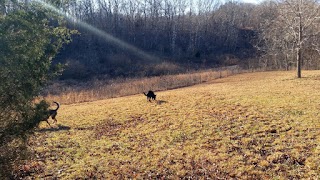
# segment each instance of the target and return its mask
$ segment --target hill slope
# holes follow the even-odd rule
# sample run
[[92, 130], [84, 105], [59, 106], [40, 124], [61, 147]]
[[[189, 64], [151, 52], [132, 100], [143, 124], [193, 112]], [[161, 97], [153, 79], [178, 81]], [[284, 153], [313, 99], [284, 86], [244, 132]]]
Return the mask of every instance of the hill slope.
[[32, 176], [52, 178], [73, 179], [78, 177], [99, 178], [162, 178], [197, 177], [254, 179], [259, 178], [319, 178], [320, 170], [320, 122], [319, 105], [320, 93], [320, 71], [309, 71], [303, 73], [307, 78], [295, 79], [292, 72], [273, 72], [253, 73], [238, 75], [191, 87], [162, 92], [156, 92], [158, 102], [147, 102], [144, 94], [72, 105], [62, 105], [57, 117], [58, 123], [54, 128], [50, 128], [44, 122], [30, 143], [38, 156], [34, 163], [47, 168]]

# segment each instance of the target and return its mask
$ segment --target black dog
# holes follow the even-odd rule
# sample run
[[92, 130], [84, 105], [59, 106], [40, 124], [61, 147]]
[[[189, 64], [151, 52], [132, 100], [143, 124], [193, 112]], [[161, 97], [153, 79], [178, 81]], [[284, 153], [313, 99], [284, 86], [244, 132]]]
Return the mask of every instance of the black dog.
[[59, 109], [60, 105], [58, 102], [54, 102], [57, 106], [57, 108], [53, 110], [49, 110], [47, 115], [45, 119], [42, 120], [45, 121], [51, 126], [49, 122], [48, 123], [48, 119], [51, 117], [54, 121], [56, 124], [57, 120], [56, 117], [58, 109]]
[[150, 92], [149, 90], [147, 94], [143, 92], [144, 95], [147, 96], [147, 100], [149, 101], [154, 100], [156, 100], [156, 96], [153, 91], [150, 90]]

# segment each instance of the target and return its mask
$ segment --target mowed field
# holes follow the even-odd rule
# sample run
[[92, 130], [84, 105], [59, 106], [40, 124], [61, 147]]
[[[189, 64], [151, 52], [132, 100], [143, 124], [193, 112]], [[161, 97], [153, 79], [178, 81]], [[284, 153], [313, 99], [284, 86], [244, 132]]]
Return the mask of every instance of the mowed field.
[[33, 162], [29, 162], [36, 172], [32, 176], [42, 178], [74, 179], [79, 178], [116, 179], [132, 178], [141, 179], [177, 179], [181, 178], [244, 179], [320, 179], [320, 71], [303, 71], [303, 79], [295, 79], [295, 72], [265, 72], [241, 74], [190, 87], [167, 91], [157, 92], [157, 102], [147, 102], [146, 97], [142, 94], [131, 96], [85, 103], [68, 105], [62, 104], [57, 116], [58, 122], [50, 128], [44, 121], [29, 143], [36, 154], [36, 158]]

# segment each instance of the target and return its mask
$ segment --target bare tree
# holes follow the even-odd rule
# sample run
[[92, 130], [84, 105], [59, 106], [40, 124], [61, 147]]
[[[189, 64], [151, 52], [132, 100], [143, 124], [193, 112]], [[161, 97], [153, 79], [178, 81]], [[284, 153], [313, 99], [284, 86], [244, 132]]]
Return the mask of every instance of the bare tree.
[[303, 52], [309, 49], [315, 49], [319, 48], [318, 40], [320, 33], [320, 8], [319, 3], [315, 0], [282, 0], [277, 3], [276, 12], [272, 18], [265, 22], [265, 27], [262, 34], [262, 39], [264, 39], [264, 45], [268, 46], [269, 52], [273, 52], [273, 55], [277, 55], [281, 54], [284, 59], [288, 67], [289, 62], [288, 58], [295, 57], [297, 72], [297, 77], [301, 79], [301, 72], [303, 60]]

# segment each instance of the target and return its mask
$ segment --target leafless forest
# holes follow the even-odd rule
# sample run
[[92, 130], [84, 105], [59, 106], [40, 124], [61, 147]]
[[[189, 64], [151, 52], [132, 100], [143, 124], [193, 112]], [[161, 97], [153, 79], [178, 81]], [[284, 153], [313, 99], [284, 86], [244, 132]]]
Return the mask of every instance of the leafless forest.
[[[250, 4], [239, 1], [197, 0], [68, 0], [66, 1], [46, 1], [52, 3], [66, 14], [75, 17], [67, 22], [67, 26], [78, 31], [78, 35], [73, 35], [73, 41], [62, 50], [53, 62], [60, 62], [68, 64], [60, 79], [90, 79], [94, 77], [140, 77], [173, 74], [192, 70], [234, 65], [239, 65], [245, 68], [251, 68], [267, 70], [277, 69], [288, 70], [298, 68], [298, 77], [301, 77], [301, 69], [319, 69], [320, 6], [318, 0], [291, 0], [263, 1], [258, 4]], [[156, 60], [139, 56], [117, 44], [106, 41], [89, 30], [79, 26], [79, 22], [85, 22], [155, 57]], [[4, 14], [12, 9], [18, 9], [5, 0], [1, 10]], [[21, 4], [33, 2], [28, 0], [23, 0]]]
[[80, 21], [87, 22], [100, 29], [159, 58], [161, 61], [152, 61], [139, 57], [116, 45], [108, 43], [89, 31], [78, 26], [76, 22], [69, 22], [69, 27], [78, 30], [81, 34], [74, 36], [72, 43], [64, 48], [57, 58], [59, 62], [67, 62], [68, 66], [62, 78], [77, 78], [81, 79], [99, 75], [111, 77], [136, 77], [169, 74], [202, 68], [224, 66], [237, 64], [247, 68], [280, 69], [293, 69], [300, 65], [302, 65], [298, 68], [313, 69], [319, 68], [319, 3], [315, 0], [300, 0], [266, 1], [256, 5], [237, 2], [230, 2], [222, 3], [216, 0], [200, 0], [194, 1], [172, 0], [80, 0], [58, 5], [65, 11], [74, 16]]

